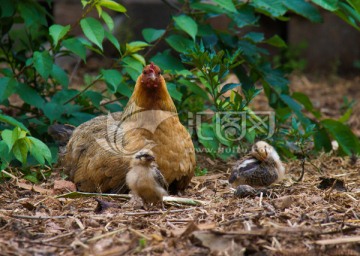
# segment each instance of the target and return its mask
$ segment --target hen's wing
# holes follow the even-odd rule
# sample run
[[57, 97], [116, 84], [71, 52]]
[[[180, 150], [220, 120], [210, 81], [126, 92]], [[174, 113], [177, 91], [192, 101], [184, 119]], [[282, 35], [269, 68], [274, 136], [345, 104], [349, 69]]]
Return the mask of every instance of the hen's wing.
[[76, 128], [67, 146], [67, 149], [62, 161], [65, 170], [77, 186], [79, 190], [83, 191], [92, 192], [96, 191], [103, 192], [118, 190], [118, 192], [126, 192], [127, 188], [125, 184], [125, 179], [127, 171], [129, 167], [129, 162], [130, 158], [121, 157], [117, 151], [113, 142], [116, 137], [116, 129], [110, 130], [107, 128], [112, 125], [116, 128], [117, 122], [121, 118], [121, 113], [113, 114], [113, 121], [107, 116], [99, 116], [83, 124]]

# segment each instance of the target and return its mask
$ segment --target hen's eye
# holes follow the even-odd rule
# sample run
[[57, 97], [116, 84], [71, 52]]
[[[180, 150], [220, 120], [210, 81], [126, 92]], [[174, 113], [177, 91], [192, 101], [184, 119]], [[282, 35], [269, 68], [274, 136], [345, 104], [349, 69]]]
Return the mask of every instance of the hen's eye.
[[144, 69], [143, 74], [147, 74], [147, 70], [146, 72]]

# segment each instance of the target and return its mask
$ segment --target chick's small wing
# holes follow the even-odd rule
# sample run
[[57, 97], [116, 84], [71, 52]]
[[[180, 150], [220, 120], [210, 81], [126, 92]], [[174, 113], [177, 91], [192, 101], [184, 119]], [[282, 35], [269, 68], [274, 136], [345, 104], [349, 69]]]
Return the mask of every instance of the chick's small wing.
[[152, 169], [153, 167], [154, 173], [153, 171], [154, 178], [158, 184], [166, 190], [168, 190], [168, 184], [165, 179], [161, 172], [160, 171], [157, 166], [153, 166]]

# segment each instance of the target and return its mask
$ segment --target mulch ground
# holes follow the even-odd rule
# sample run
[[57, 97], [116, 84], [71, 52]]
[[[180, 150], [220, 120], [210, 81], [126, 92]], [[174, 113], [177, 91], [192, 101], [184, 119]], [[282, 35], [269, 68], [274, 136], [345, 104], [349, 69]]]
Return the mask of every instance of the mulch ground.
[[[269, 188], [268, 194], [247, 198], [235, 198], [227, 182], [228, 172], [210, 172], [205, 176], [195, 177], [184, 197], [200, 200], [205, 204], [198, 206], [181, 205], [174, 203], [165, 203], [165, 210], [153, 209], [147, 210], [130, 208], [127, 199], [98, 197], [70, 199], [45, 195], [53, 188], [51, 180], [32, 189], [26, 189], [21, 180], [12, 180], [1, 186], [0, 205], [0, 255], [128, 255], [132, 254], [147, 255], [334, 255], [360, 255], [360, 160], [343, 158], [324, 154], [310, 164], [306, 164], [304, 181], [293, 182], [300, 175], [301, 163], [296, 161], [287, 164], [288, 176], [284, 181]], [[110, 207], [99, 212], [98, 199], [111, 203]], [[209, 161], [208, 168], [214, 163], [213, 170], [220, 163]], [[320, 172], [313, 165], [319, 168]]]
[[[205, 176], [195, 177], [183, 197], [200, 200], [204, 204], [195, 206], [175, 203], [165, 203], [165, 210], [157, 209], [135, 209], [128, 204], [129, 199], [104, 197], [56, 198], [52, 193], [61, 193], [54, 190], [54, 184], [60, 180], [60, 174], [55, 172], [44, 182], [35, 186], [21, 179], [13, 178], [0, 185], [0, 255], [168, 255], [356, 255], [360, 255], [360, 161], [356, 157], [342, 158], [331, 152], [317, 157], [306, 163], [304, 179], [299, 182], [294, 181], [301, 175], [301, 161], [286, 162], [287, 176], [283, 181], [270, 187], [267, 194], [244, 198], [236, 198], [227, 181], [230, 171], [231, 162], [225, 163], [219, 160], [211, 160], [202, 154], [198, 156], [198, 164], [209, 171]], [[310, 95], [315, 105], [319, 107], [324, 115], [340, 116], [341, 99], [344, 94], [356, 99], [360, 93], [352, 90], [358, 81], [336, 80], [332, 86], [336, 91], [331, 95], [324, 82], [299, 82], [300, 78], [292, 83], [295, 89], [304, 91], [311, 90]], [[354, 109], [354, 116], [349, 120], [354, 132], [358, 132], [360, 114], [358, 104]], [[7, 170], [15, 176], [19, 176], [15, 170]], [[338, 89], [342, 85], [342, 94]], [[102, 203], [99, 208], [99, 199]]]

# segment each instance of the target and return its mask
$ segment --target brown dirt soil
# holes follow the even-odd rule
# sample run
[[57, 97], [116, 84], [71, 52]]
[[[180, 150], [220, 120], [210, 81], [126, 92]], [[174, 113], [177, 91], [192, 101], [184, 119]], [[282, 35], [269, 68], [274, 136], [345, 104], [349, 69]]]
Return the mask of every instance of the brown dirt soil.
[[[210, 172], [205, 176], [195, 177], [183, 197], [204, 201], [205, 205], [195, 206], [183, 205], [175, 203], [166, 203], [164, 212], [158, 209], [145, 210], [132, 208], [127, 199], [100, 197], [86, 197], [73, 199], [63, 198], [56, 198], [52, 195], [54, 184], [61, 187], [60, 174], [55, 171], [45, 183], [34, 186], [23, 180], [14, 178], [0, 185], [0, 255], [164, 255], [331, 255], [360, 255], [360, 160], [353, 158], [340, 158], [333, 152], [329, 154], [322, 154], [305, 165], [305, 175], [303, 181], [295, 182], [301, 171], [301, 161], [293, 161], [286, 163], [287, 173], [285, 180], [270, 187], [267, 195], [244, 198], [235, 198], [227, 181], [231, 164], [218, 160], [211, 160], [202, 155], [198, 155], [198, 163], [202, 168], [206, 167]], [[341, 115], [340, 108], [343, 94], [353, 99], [360, 99], [359, 80], [334, 79], [330, 86], [324, 80], [310, 81], [305, 77], [292, 78], [292, 90], [302, 91], [309, 94], [314, 104], [326, 116], [337, 117]], [[353, 130], [359, 135], [360, 127], [360, 107], [358, 103], [349, 122]], [[99, 212], [97, 198], [111, 203], [109, 208]], [[260, 96], [255, 103], [260, 108], [267, 105]], [[14, 170], [7, 170], [16, 176], [20, 175]]]
[[[97, 201], [93, 198], [64, 199], [45, 194], [52, 190], [52, 181], [59, 178], [57, 174], [52, 175], [49, 181], [33, 188], [36, 192], [25, 186], [23, 181], [11, 180], [1, 186], [0, 203], [0, 255], [171, 255], [305, 255], [360, 255], [360, 159], [356, 162], [334, 156], [324, 154], [311, 163], [321, 169], [321, 174], [311, 164], [306, 164], [304, 181], [297, 183], [293, 181], [299, 176], [301, 162], [295, 161], [287, 164], [288, 175], [284, 181], [269, 188], [269, 195], [249, 198], [235, 198], [227, 182], [229, 172], [211, 172], [204, 176], [194, 178], [184, 197], [205, 201], [203, 206], [188, 206], [171, 203], [165, 205], [166, 210], [152, 209], [148, 211], [132, 208], [125, 200], [106, 198], [101, 199], [112, 203], [110, 208], [97, 214]], [[332, 180], [327, 188], [319, 189], [320, 177], [334, 178], [344, 182], [339, 187]], [[203, 163], [207, 162], [207, 168], [217, 170], [216, 163], [202, 159]]]

